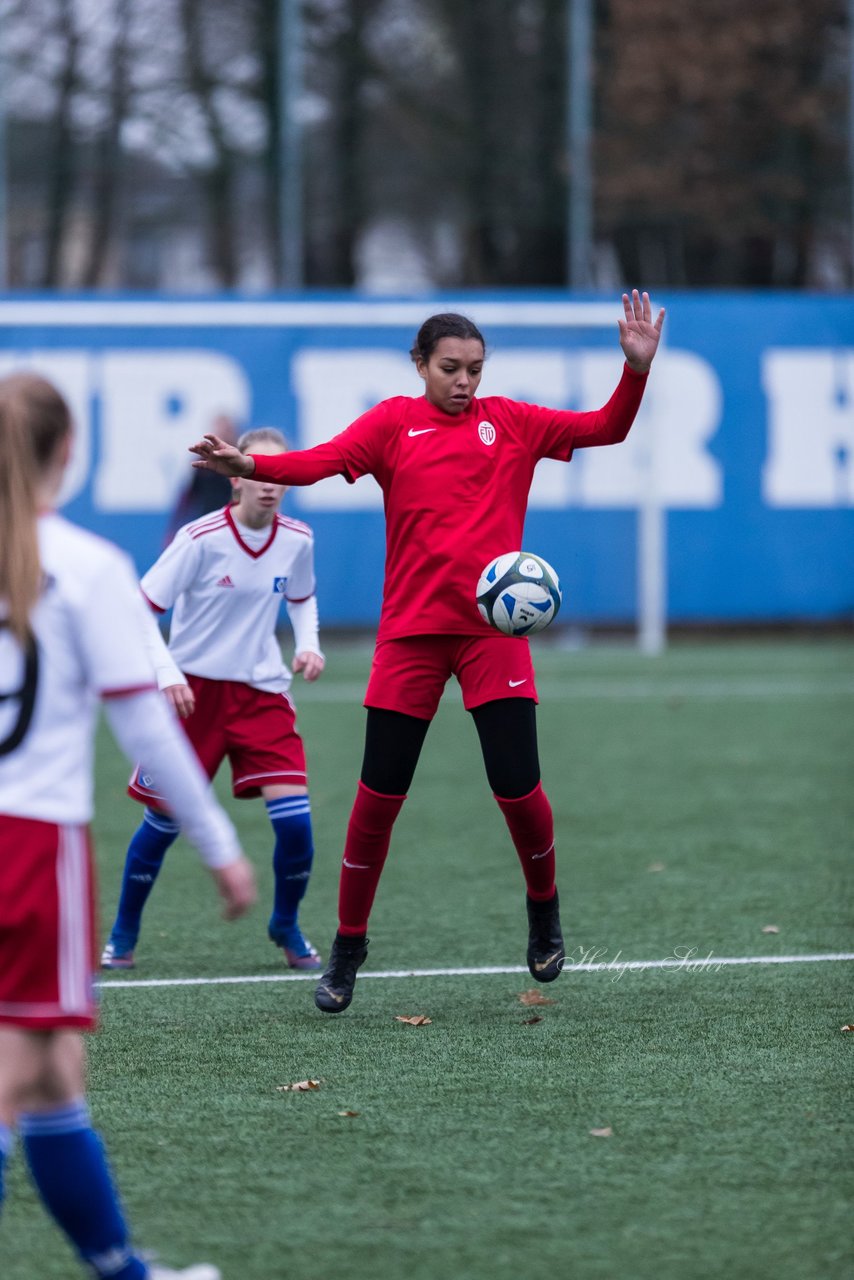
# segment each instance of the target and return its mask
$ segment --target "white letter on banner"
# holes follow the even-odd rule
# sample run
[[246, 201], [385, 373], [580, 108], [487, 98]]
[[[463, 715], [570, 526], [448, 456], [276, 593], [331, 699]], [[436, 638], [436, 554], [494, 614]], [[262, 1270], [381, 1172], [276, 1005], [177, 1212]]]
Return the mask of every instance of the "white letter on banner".
[[[706, 446], [720, 425], [722, 397], [719, 379], [713, 367], [700, 357], [687, 351], [665, 349], [658, 356], [638, 414], [627, 440], [616, 447], [594, 447], [577, 451], [570, 466], [581, 469], [577, 487], [582, 507], [637, 506], [642, 495], [650, 446], [654, 447], [660, 503], [670, 508], [709, 508], [721, 505], [723, 484], [720, 463], [708, 453]], [[583, 362], [584, 391], [580, 403], [595, 409], [608, 401], [620, 376], [621, 360], [603, 352], [587, 352]]]
[[[399, 394], [406, 388], [414, 395], [420, 395], [422, 385], [409, 358], [384, 349], [322, 350], [309, 348], [296, 352], [292, 362], [292, 385], [298, 404], [299, 448], [308, 448], [331, 438], [380, 401]], [[340, 475], [298, 490], [300, 510], [381, 510], [383, 503], [381, 490], [372, 477], [362, 477], [356, 485], [349, 485]]]
[[101, 456], [93, 488], [94, 503], [101, 511], [162, 511], [170, 505], [191, 474], [191, 457], [187, 447], [210, 429], [214, 416], [224, 413], [242, 424], [250, 416], [251, 390], [242, 367], [226, 354], [195, 350], [178, 351], [152, 350], [107, 352], [96, 361], [100, 371], [101, 411]]
[[84, 487], [88, 477], [91, 455], [91, 358], [88, 352], [80, 350], [60, 350], [45, 349], [7, 351], [0, 353], [0, 376], [25, 370], [43, 376], [56, 386], [68, 404], [74, 424], [71, 459], [65, 473], [59, 499], [60, 505], [75, 497]]
[[768, 402], [768, 454], [762, 477], [762, 495], [770, 507], [834, 507], [854, 505], [854, 353], [851, 349], [803, 348], [767, 349], [762, 358], [762, 383]]

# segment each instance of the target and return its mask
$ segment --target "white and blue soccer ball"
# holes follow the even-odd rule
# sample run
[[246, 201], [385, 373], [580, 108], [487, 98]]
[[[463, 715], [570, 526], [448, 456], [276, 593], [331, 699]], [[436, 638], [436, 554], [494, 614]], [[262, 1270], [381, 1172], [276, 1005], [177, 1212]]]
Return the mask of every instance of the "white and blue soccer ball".
[[557, 573], [542, 557], [520, 551], [513, 551], [498, 556], [485, 567], [478, 581], [476, 593], [477, 606], [484, 620], [506, 635], [520, 637], [540, 632], [552, 622], [560, 609], [562, 596]]

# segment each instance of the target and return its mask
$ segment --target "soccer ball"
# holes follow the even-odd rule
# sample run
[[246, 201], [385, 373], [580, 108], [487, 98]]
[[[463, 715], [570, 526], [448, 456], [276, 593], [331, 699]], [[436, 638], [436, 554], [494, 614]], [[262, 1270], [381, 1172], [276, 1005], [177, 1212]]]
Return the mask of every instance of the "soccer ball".
[[499, 555], [484, 568], [477, 585], [476, 600], [479, 611], [485, 621], [507, 635], [521, 637], [541, 631], [551, 623], [558, 613], [562, 598], [558, 577], [554, 569], [542, 558], [529, 553], [513, 551]]

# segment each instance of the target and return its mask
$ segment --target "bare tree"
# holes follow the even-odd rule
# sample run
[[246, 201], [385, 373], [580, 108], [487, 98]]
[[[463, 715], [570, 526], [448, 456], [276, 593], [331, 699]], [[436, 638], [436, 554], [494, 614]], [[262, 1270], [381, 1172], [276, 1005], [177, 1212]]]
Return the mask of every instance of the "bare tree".
[[225, 125], [217, 105], [216, 96], [220, 83], [217, 76], [209, 69], [205, 55], [204, 0], [180, 0], [180, 14], [183, 27], [187, 82], [201, 109], [212, 151], [212, 162], [199, 169], [199, 180], [206, 199], [208, 231], [212, 264], [221, 283], [227, 287], [234, 287], [238, 278], [238, 259], [235, 222], [235, 155], [228, 138]]
[[58, 0], [56, 28], [60, 53], [60, 64], [57, 78], [55, 105], [51, 121], [49, 151], [46, 160], [47, 194], [47, 221], [43, 271], [41, 283], [44, 288], [61, 286], [61, 259], [65, 233], [74, 193], [75, 173], [72, 116], [74, 96], [78, 86], [79, 72], [80, 36], [76, 23], [73, 0]]
[[331, 10], [328, 5], [306, 10], [307, 66], [327, 105], [322, 126], [315, 128], [313, 144], [308, 150], [314, 161], [307, 189], [312, 205], [311, 225], [307, 239], [307, 278], [314, 284], [348, 286], [356, 283], [356, 247], [369, 215], [367, 184], [369, 172], [376, 162], [369, 154], [366, 144], [369, 109], [366, 102], [370, 82], [377, 74], [369, 43], [370, 26], [379, 9], [379, 0], [351, 0]]
[[252, 12], [254, 23], [254, 41], [259, 60], [258, 99], [266, 124], [265, 138], [261, 157], [266, 189], [262, 219], [266, 234], [267, 250], [271, 267], [271, 277], [276, 282], [281, 280], [283, 266], [280, 239], [281, 213], [280, 205], [281, 195], [279, 168], [281, 161], [281, 79], [279, 71], [280, 42], [279, 38], [280, 0], [255, 0]]
[[106, 96], [106, 123], [96, 142], [92, 173], [92, 198], [93, 210], [88, 254], [81, 274], [81, 283], [86, 287], [94, 287], [101, 283], [106, 259], [115, 240], [117, 212], [122, 185], [124, 159], [121, 144], [121, 133], [129, 108], [129, 63], [130, 59], [129, 32], [131, 0], [116, 0], [114, 14], [114, 34], [110, 51], [110, 73]]

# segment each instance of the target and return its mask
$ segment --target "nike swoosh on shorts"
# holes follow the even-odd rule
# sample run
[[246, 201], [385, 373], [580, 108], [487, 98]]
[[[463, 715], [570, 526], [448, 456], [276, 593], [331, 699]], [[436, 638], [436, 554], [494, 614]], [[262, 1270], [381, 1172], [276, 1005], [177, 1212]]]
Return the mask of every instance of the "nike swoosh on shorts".
[[525, 683], [528, 678], [523, 678], [525, 679], [515, 681], [513, 680], [508, 680], [508, 685], [511, 687], [517, 687]]

